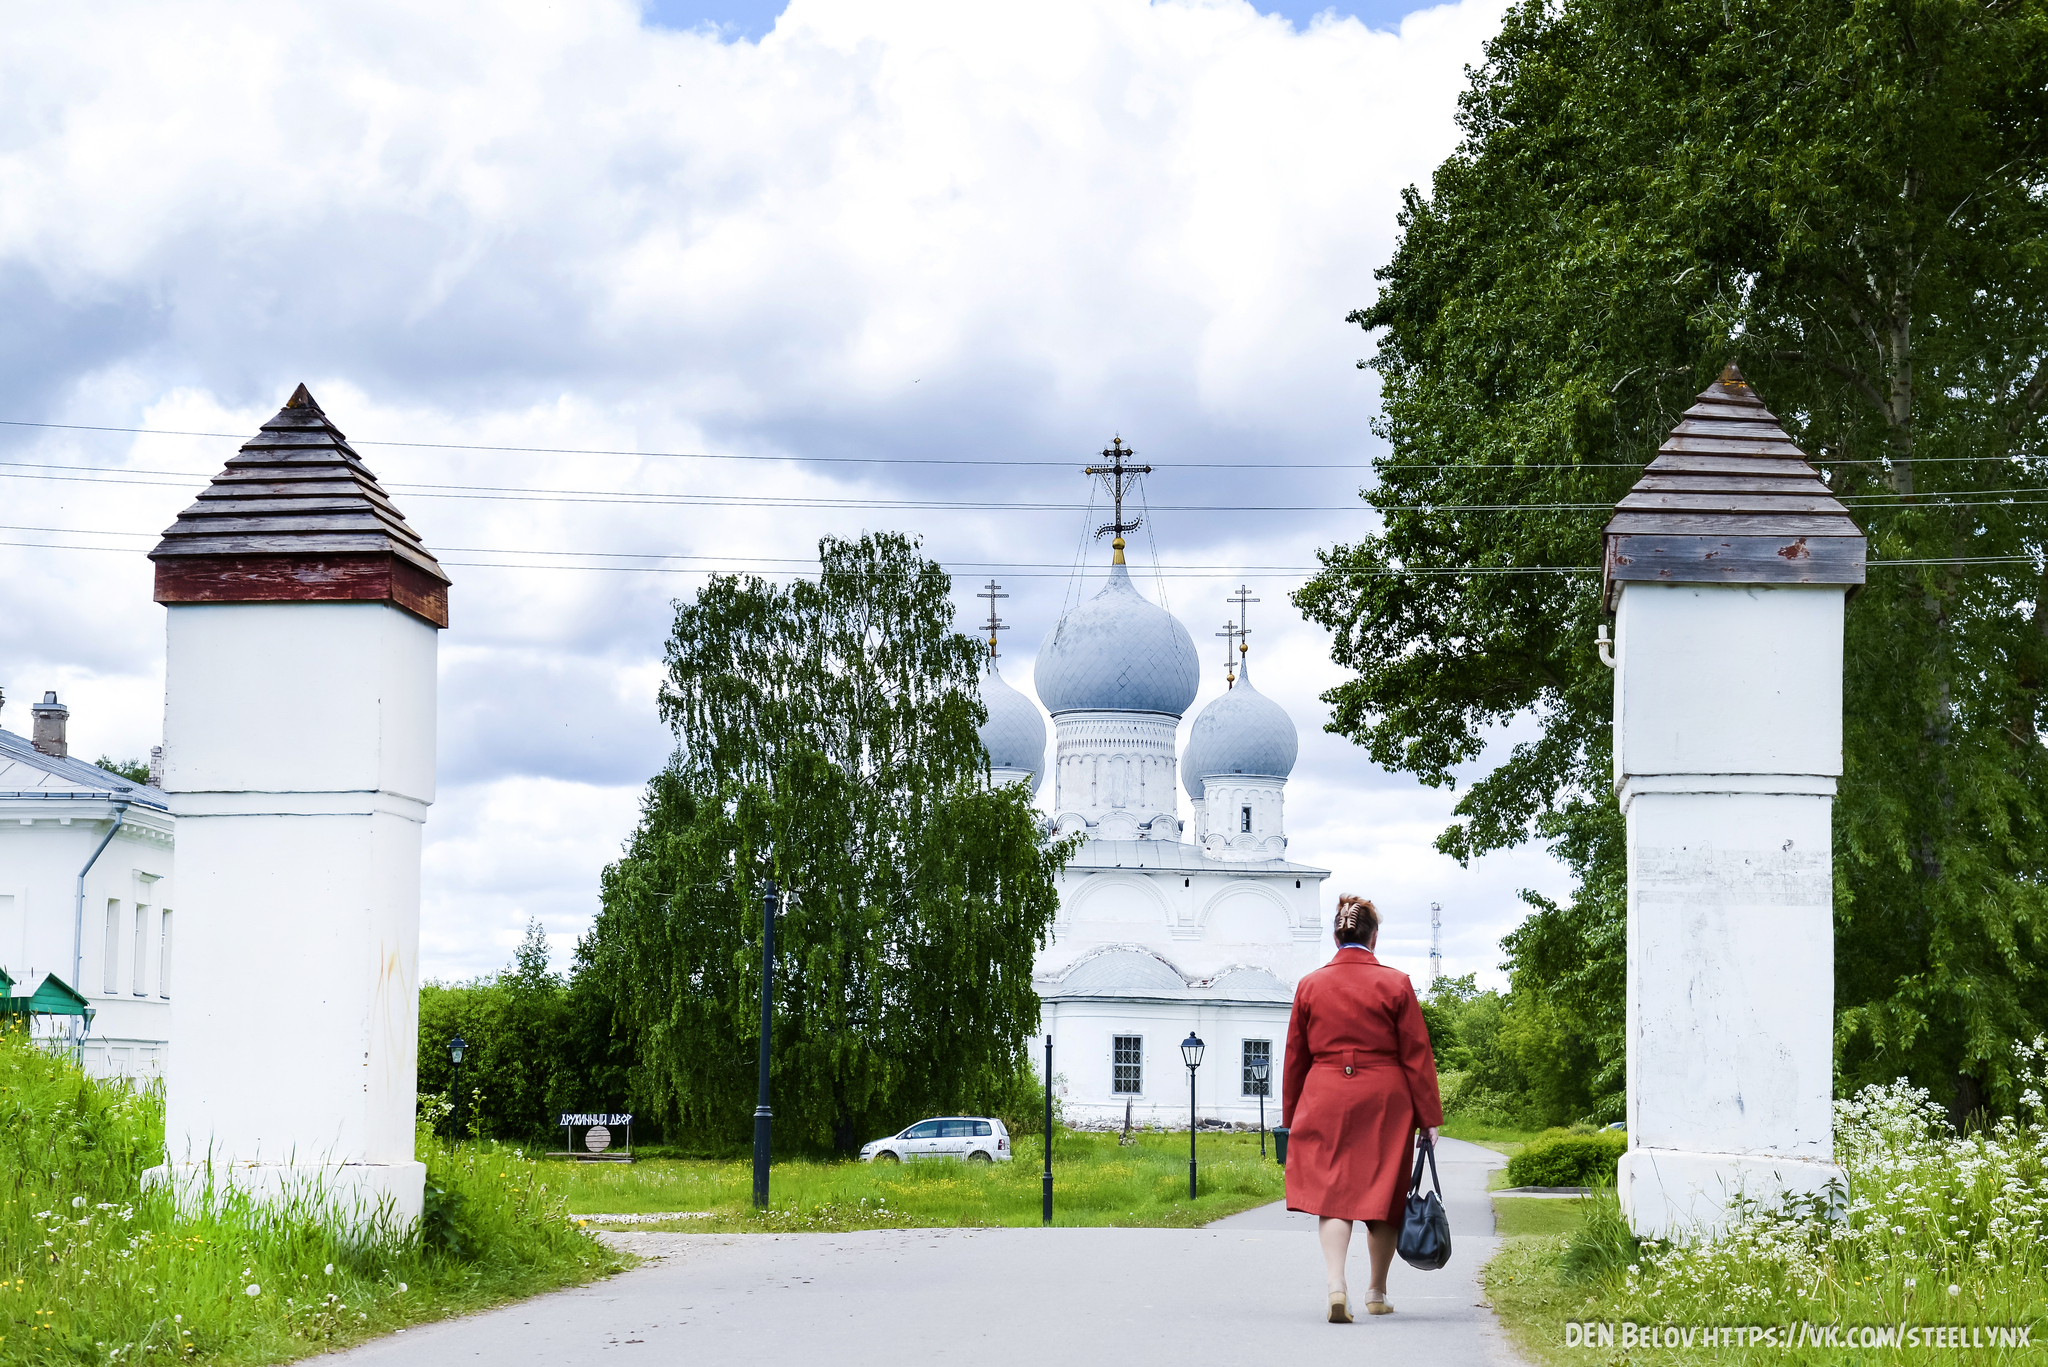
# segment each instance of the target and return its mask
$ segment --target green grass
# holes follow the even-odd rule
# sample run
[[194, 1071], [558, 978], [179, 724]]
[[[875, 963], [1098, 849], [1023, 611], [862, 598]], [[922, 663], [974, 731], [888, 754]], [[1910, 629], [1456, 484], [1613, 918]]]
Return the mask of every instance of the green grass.
[[1539, 1131], [1483, 1122], [1449, 1114], [1440, 1130], [1443, 1136], [1482, 1145], [1510, 1155], [1537, 1135]]
[[1496, 1235], [1505, 1237], [1572, 1234], [1584, 1223], [1587, 1202], [1575, 1199], [1558, 1199], [1535, 1197], [1494, 1197], [1493, 1202], [1496, 1220]]
[[607, 1274], [624, 1263], [574, 1226], [558, 1193], [547, 1191], [555, 1171], [506, 1152], [419, 1146], [446, 1234], [463, 1250], [425, 1249], [418, 1239], [351, 1244], [334, 1237], [305, 1209], [264, 1209], [229, 1196], [198, 1215], [181, 1216], [162, 1192], [141, 1190], [140, 1174], [162, 1158], [162, 1089], [87, 1079], [70, 1061], [52, 1058], [12, 1029], [0, 1029], [0, 1365], [179, 1360], [226, 1364], [277, 1362]]
[[[761, 1214], [752, 1211], [750, 1162], [659, 1161], [618, 1164], [562, 1164], [551, 1167], [576, 1214], [626, 1214], [679, 1211], [710, 1212], [711, 1217], [635, 1227], [709, 1232], [927, 1227], [1037, 1226], [1041, 1217], [1042, 1138], [1018, 1137], [1014, 1162], [991, 1164], [933, 1161], [904, 1164], [870, 1164], [841, 1160], [780, 1160], [771, 1169], [771, 1207]], [[1054, 1144], [1055, 1224], [1066, 1226], [1192, 1227], [1284, 1197], [1283, 1172], [1270, 1155], [1261, 1160], [1257, 1134], [1204, 1134], [1198, 1137], [1198, 1197], [1189, 1201], [1187, 1133], [1134, 1134], [1135, 1144], [1121, 1148], [1114, 1134], [1060, 1132]]]
[[[1718, 1236], [1670, 1243], [1638, 1240], [1628, 1231], [1611, 1190], [1579, 1202], [1517, 1202], [1580, 1208], [1583, 1222], [1569, 1232], [1528, 1229], [1534, 1215], [1502, 1219], [1503, 1247], [1483, 1273], [1488, 1296], [1521, 1354], [1544, 1367], [1684, 1367], [1709, 1357], [1719, 1367], [1906, 1361], [1942, 1367], [1989, 1361], [2042, 1362], [2048, 1293], [2048, 1129], [2036, 1116], [2002, 1121], [1988, 1131], [1956, 1137], [1925, 1093], [1899, 1082], [1836, 1104], [1836, 1152], [1849, 1177], [1847, 1195], [1833, 1213], [1814, 1201], [1748, 1206]], [[1903, 1348], [1764, 1342], [1698, 1347], [1624, 1345], [1622, 1325], [1728, 1328], [1803, 1324], [1834, 1328], [1954, 1326], [1977, 1331], [2034, 1325], [2032, 1351], [1907, 1344]], [[1565, 1325], [1574, 1320], [1614, 1325], [1614, 1342], [1603, 1348], [1565, 1347]]]

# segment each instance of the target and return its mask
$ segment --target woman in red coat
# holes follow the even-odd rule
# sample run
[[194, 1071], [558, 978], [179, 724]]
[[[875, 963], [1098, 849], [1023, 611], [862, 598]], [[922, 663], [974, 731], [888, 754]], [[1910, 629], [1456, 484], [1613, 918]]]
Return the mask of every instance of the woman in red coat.
[[1286, 1183], [1288, 1209], [1316, 1214], [1328, 1270], [1329, 1321], [1351, 1323], [1345, 1272], [1353, 1221], [1365, 1220], [1372, 1281], [1364, 1306], [1369, 1314], [1392, 1313], [1385, 1299], [1386, 1280], [1403, 1218], [1416, 1128], [1425, 1126], [1432, 1143], [1443, 1120], [1438, 1084], [1428, 1033], [1412, 983], [1404, 972], [1380, 964], [1372, 953], [1380, 922], [1373, 903], [1347, 895], [1338, 901], [1334, 935], [1339, 950], [1327, 965], [1305, 976], [1296, 989], [1286, 1044], [1281, 1098], [1283, 1121], [1290, 1129]]

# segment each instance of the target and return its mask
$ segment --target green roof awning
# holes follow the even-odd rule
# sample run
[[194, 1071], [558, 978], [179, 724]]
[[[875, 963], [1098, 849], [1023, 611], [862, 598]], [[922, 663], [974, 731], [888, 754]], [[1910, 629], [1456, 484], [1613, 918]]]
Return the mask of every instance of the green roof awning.
[[14, 998], [15, 1010], [25, 1009], [31, 1013], [55, 1015], [85, 1015], [90, 1010], [88, 1000], [52, 973], [45, 977], [31, 996], [25, 999]]

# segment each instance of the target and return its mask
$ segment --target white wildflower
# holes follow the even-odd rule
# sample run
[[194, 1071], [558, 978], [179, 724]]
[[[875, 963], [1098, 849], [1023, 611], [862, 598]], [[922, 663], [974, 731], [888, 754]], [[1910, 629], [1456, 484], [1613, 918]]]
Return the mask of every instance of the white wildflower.
[[261, 1291], [260, 1285], [255, 1283], [250, 1283], [245, 1289], [245, 1294], [252, 1297], [260, 1295]]

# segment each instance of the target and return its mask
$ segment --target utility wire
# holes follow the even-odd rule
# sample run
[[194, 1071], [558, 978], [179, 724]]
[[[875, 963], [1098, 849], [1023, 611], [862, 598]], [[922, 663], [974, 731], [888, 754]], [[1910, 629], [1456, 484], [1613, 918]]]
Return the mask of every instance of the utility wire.
[[[522, 502], [570, 504], [723, 507], [894, 509], [937, 511], [1086, 512], [1091, 505], [1067, 502], [861, 498], [821, 496], [684, 494], [655, 491], [555, 489], [512, 486], [421, 484], [379, 481], [391, 491], [403, 491], [408, 499]], [[1166, 511], [1250, 513], [1355, 512], [1424, 514], [1498, 512], [1615, 512], [1613, 502], [1574, 503], [1374, 504], [1308, 505], [1160, 505]], [[2048, 502], [2048, 498], [1957, 499], [1941, 493], [1911, 495], [1888, 494], [1836, 496], [1848, 508], [1899, 506], [1931, 508], [2026, 507]], [[70, 476], [0, 468], [0, 477], [152, 487], [190, 487], [165, 480], [143, 480], [114, 476]], [[2046, 488], [1966, 492], [2047, 494]], [[91, 468], [36, 466], [38, 470]], [[19, 466], [23, 463], [0, 461], [0, 466]]]
[[[1045, 460], [714, 453], [404, 441], [351, 438], [350, 445], [408, 449], [474, 451], [529, 454], [626, 456], [640, 458], [890, 465], [926, 465], [1016, 467], [1072, 469], [1086, 460]], [[1357, 462], [1319, 463], [1242, 461], [1238, 462], [1174, 462], [1175, 469], [1429, 470], [1496, 471], [1507, 473], [1537, 470], [1641, 469], [1646, 462], [1533, 463], [1515, 465]], [[0, 425], [33, 429], [210, 438], [247, 442], [249, 434], [7, 420], [0, 420]], [[2018, 453], [2000, 457], [1911, 458], [1910, 464], [1921, 465], [2030, 459], [2035, 453]], [[1807, 458], [1818, 466], [1892, 465], [1888, 458], [1837, 459]]]

